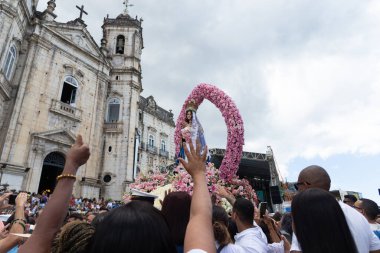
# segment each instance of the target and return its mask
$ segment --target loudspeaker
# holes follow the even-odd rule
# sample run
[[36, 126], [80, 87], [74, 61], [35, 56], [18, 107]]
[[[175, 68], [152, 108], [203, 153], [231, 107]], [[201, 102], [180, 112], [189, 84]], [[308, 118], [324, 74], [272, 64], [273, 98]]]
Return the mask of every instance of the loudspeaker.
[[270, 193], [273, 205], [274, 204], [282, 204], [283, 202], [279, 187], [280, 186], [270, 186]]

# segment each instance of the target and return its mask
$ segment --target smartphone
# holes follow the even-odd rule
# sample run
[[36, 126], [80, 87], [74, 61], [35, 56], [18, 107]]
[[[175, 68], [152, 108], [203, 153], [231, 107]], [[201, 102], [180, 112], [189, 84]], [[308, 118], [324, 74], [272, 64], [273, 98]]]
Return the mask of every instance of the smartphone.
[[267, 207], [267, 202], [262, 202], [259, 204], [260, 218], [261, 218], [265, 215]]
[[8, 204], [11, 205], [15, 205], [16, 203], [15, 202], [17, 195], [18, 194], [13, 194], [9, 196]]

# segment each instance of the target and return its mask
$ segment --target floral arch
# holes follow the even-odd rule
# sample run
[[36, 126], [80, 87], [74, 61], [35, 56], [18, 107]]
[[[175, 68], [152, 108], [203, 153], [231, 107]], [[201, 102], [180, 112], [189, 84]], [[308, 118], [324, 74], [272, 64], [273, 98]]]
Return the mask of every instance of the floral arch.
[[183, 105], [179, 116], [177, 120], [175, 132], [176, 153], [178, 154], [179, 150], [179, 146], [182, 138], [181, 135], [181, 127], [185, 121], [186, 107], [190, 100], [194, 100], [198, 106], [206, 99], [215, 105], [221, 112], [227, 127], [227, 144], [224, 158], [219, 169], [220, 177], [226, 181], [229, 181], [236, 175], [241, 158], [244, 141], [244, 132], [243, 121], [238, 109], [232, 99], [220, 89], [213, 85], [203, 83], [196, 86], [188, 97]]
[[[221, 112], [227, 127], [227, 145], [225, 155], [220, 167], [216, 168], [213, 163], [208, 163], [206, 169], [206, 175], [207, 185], [210, 193], [214, 193], [217, 185], [223, 186], [234, 195], [257, 201], [257, 195], [252, 187], [246, 179], [241, 179], [236, 175], [242, 154], [242, 149], [244, 142], [244, 132], [243, 121], [239, 112], [235, 104], [232, 99], [216, 86], [202, 83], [196, 86], [186, 100], [177, 119], [175, 134], [176, 153], [178, 154], [181, 140], [182, 142], [181, 127], [185, 120], [186, 108], [190, 100], [194, 100], [198, 107], [205, 98], [215, 105]], [[140, 173], [133, 183], [129, 185], [130, 189], [135, 189], [151, 193], [163, 198], [164, 192], [168, 187], [174, 191], [185, 191], [192, 194], [193, 188], [193, 184], [191, 176], [179, 165], [172, 171], [161, 172], [157, 170], [147, 174]], [[128, 202], [130, 198], [130, 193], [126, 193], [123, 201]], [[229, 205], [224, 202], [226, 204], [225, 209]], [[222, 201], [220, 198], [216, 201]]]

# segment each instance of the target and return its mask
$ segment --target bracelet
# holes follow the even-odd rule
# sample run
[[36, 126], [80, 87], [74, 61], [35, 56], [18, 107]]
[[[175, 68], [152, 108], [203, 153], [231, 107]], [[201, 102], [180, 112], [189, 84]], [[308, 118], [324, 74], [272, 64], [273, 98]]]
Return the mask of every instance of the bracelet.
[[15, 225], [13, 224], [18, 224], [22, 226], [23, 227], [23, 231], [25, 231], [26, 227], [25, 223], [23, 222], [17, 221], [13, 221], [12, 224]]
[[27, 220], [25, 219], [14, 219], [12, 222], [20, 221], [24, 223], [27, 223]]
[[57, 176], [56, 180], [59, 181], [61, 179], [66, 178], [75, 179], [76, 181], [76, 176], [73, 174], [62, 174], [58, 176]]

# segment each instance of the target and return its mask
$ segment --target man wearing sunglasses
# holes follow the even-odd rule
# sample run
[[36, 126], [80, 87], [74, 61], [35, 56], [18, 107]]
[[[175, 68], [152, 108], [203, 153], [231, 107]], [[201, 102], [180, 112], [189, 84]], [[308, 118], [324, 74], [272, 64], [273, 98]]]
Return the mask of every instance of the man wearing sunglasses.
[[[352, 236], [353, 236], [359, 253], [380, 253], [380, 240], [376, 236], [371, 230], [367, 221], [362, 215], [353, 208], [341, 202], [340, 201], [340, 205], [344, 214], [346, 218], [347, 223], [351, 231]], [[316, 165], [312, 165], [307, 167], [301, 171], [298, 178], [298, 182], [295, 184], [295, 188], [299, 191], [303, 191], [309, 188], [317, 188], [322, 189], [328, 191], [330, 190], [331, 182], [330, 178], [326, 170], [321, 167]], [[293, 233], [292, 245], [290, 252], [293, 253], [298, 253], [302, 252], [301, 248], [298, 242], [296, 235]]]
[[354, 205], [357, 200], [357, 198], [353, 195], [345, 195], [344, 198], [343, 203], [344, 203], [352, 207], [354, 207]]

